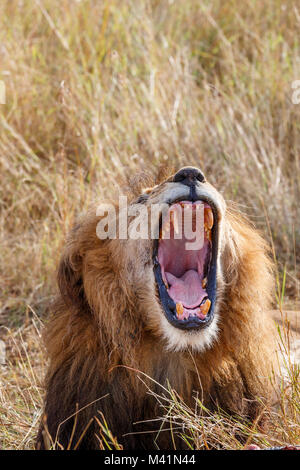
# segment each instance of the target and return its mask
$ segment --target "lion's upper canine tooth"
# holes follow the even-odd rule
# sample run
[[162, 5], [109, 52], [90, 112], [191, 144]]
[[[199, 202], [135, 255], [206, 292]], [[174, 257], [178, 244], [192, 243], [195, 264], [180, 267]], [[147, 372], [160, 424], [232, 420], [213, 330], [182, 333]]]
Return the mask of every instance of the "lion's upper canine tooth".
[[211, 230], [204, 224], [204, 230], [207, 238], [211, 243], [212, 239]]
[[165, 239], [169, 239], [170, 237], [170, 225], [167, 221], [162, 228], [161, 230], [161, 234], [160, 238]]
[[173, 224], [174, 229], [175, 233], [179, 233], [179, 222], [178, 217], [177, 210], [173, 210], [171, 213], [171, 221]]
[[207, 298], [205, 302], [203, 303], [205, 304], [201, 304], [200, 307], [201, 313], [205, 316], [206, 316], [209, 310], [211, 305], [211, 301]]
[[204, 210], [204, 225], [210, 230], [212, 229], [214, 221], [213, 213], [211, 208], [209, 207], [205, 207]]
[[203, 277], [202, 284], [202, 288], [205, 288], [207, 284], [207, 277], [205, 277], [204, 279]]

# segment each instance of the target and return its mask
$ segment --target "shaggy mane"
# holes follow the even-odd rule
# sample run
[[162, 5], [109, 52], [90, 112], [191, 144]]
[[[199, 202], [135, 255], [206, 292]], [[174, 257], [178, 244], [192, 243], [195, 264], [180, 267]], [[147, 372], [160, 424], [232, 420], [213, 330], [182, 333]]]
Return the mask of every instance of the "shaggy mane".
[[[128, 449], [154, 448], [152, 433], [131, 434], [158, 428], [157, 424], [132, 424], [159, 416], [160, 411], [154, 398], [149, 395], [145, 386], [131, 368], [143, 372], [162, 385], [169, 383], [180, 394], [187, 404], [194, 406], [193, 396], [199, 388], [199, 376], [201, 380], [201, 393], [204, 404], [212, 410], [219, 406], [228, 413], [238, 413], [250, 419], [256, 419], [272, 394], [270, 382], [272, 347], [271, 322], [266, 313], [269, 309], [273, 284], [272, 265], [267, 254], [268, 248], [264, 240], [245, 218], [228, 209], [226, 213], [227, 222], [223, 236], [224, 249], [222, 259], [224, 277], [220, 290], [220, 305], [218, 313], [218, 335], [211, 347], [200, 353], [189, 350], [176, 352], [168, 351], [163, 337], [150, 331], [139, 311], [139, 303], [142, 293], [133, 295], [127, 272], [122, 265], [124, 247], [120, 240], [99, 240], [96, 235], [97, 218], [94, 209], [75, 226], [69, 236], [59, 265], [58, 282], [60, 293], [55, 304], [52, 317], [46, 327], [44, 338], [50, 362], [46, 380], [45, 419], [41, 426], [37, 443], [37, 448], [45, 448], [49, 434], [54, 442], [56, 438], [64, 448], [72, 448], [80, 441], [79, 447], [86, 449], [100, 448], [96, 434], [100, 431], [94, 418], [102, 411], [114, 436]], [[162, 432], [158, 442], [160, 448], [169, 449], [173, 447], [169, 432]], [[136, 269], [141, 260], [133, 258], [127, 269]], [[149, 381], [149, 387], [160, 394], [160, 388]], [[66, 419], [82, 408], [75, 418]]]

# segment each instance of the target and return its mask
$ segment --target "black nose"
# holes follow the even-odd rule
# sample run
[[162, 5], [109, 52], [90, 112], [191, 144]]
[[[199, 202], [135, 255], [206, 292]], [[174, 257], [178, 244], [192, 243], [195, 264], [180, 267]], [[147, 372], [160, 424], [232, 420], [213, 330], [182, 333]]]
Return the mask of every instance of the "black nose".
[[197, 181], [201, 182], [205, 182], [205, 177], [203, 173], [198, 169], [193, 167], [184, 167], [176, 173], [173, 179], [174, 182], [179, 182], [188, 186], [190, 186], [194, 185]]

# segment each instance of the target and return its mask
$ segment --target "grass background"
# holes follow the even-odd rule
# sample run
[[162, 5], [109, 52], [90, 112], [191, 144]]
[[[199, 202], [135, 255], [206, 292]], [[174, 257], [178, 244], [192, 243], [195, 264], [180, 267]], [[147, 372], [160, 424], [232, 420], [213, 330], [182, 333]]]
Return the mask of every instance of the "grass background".
[[0, 4], [0, 80], [5, 81], [7, 104], [0, 106], [0, 309], [1, 336], [6, 340], [9, 367], [2, 365], [0, 379], [0, 445], [5, 448], [31, 448], [41, 405], [41, 384], [45, 363], [40, 343], [40, 318], [46, 315], [49, 302], [55, 290], [55, 269], [65, 235], [77, 214], [85, 210], [93, 199], [107, 196], [121, 189], [125, 178], [140, 178], [141, 173], [158, 174], [164, 166], [197, 165], [228, 199], [236, 201], [273, 244], [278, 269], [277, 286], [273, 302], [283, 301], [285, 306], [294, 307], [299, 304], [300, 190], [300, 106], [292, 103], [292, 82], [300, 77], [299, 29], [300, 25], [300, 7], [294, 0], [199, 1], [195, 0], [2, 0]]

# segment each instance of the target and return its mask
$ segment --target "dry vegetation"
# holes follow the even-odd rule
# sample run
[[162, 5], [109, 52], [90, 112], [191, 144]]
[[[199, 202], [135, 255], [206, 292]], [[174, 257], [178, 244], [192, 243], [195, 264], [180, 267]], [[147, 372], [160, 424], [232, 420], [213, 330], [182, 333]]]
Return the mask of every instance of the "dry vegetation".
[[[135, 177], [141, 171], [159, 173], [164, 165], [178, 166], [185, 164], [199, 165], [228, 199], [236, 201], [269, 239], [272, 234], [278, 269], [278, 285], [273, 298], [294, 306], [299, 302], [300, 194], [300, 106], [292, 103], [291, 81], [300, 78], [300, 58], [299, 41], [300, 11], [295, 0], [252, 1], [142, 0], [2, 0], [0, 4], [0, 79], [6, 83], [7, 105], [0, 105], [0, 238], [1, 254], [0, 277], [0, 308], [1, 336], [7, 344], [7, 365], [0, 368], [0, 447], [5, 448], [31, 448], [41, 405], [41, 383], [45, 365], [40, 339], [40, 318], [45, 318], [51, 297], [55, 291], [55, 268], [65, 234], [78, 213], [86, 209], [91, 200], [119, 191], [126, 177]], [[288, 398], [283, 387], [282, 402], [278, 417], [279, 442], [299, 443], [299, 370], [290, 363], [288, 367], [293, 394]], [[194, 410], [187, 410], [172, 397], [172, 418], [175, 424], [184, 417], [197, 448], [205, 430], [223, 438], [227, 448], [238, 448], [225, 418], [213, 417], [207, 422], [195, 418]], [[258, 442], [272, 443], [273, 437], [255, 434]]]

